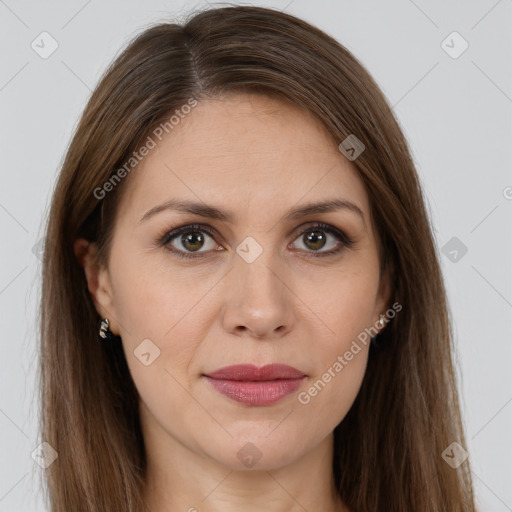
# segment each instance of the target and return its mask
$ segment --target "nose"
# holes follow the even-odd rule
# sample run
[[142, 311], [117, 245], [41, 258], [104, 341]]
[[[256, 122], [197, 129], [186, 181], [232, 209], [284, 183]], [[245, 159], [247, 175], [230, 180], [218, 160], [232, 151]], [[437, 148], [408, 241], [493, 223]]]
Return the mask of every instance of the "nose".
[[231, 272], [226, 276], [225, 290], [226, 288], [222, 322], [226, 331], [238, 336], [272, 340], [285, 336], [292, 328], [295, 321], [294, 306], [294, 294], [287, 285], [284, 270], [273, 263], [262, 255], [255, 262], [249, 263], [238, 257]]

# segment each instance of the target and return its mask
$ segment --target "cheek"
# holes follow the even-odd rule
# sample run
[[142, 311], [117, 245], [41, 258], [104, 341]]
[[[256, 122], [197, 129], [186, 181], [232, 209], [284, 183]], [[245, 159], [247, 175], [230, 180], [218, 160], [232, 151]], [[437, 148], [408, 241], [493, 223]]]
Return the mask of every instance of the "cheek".
[[[186, 386], [186, 373], [198, 345], [204, 335], [199, 331], [200, 325], [194, 321], [196, 309], [202, 306], [200, 299], [208, 292], [208, 287], [200, 280], [191, 283], [192, 273], [175, 272], [154, 263], [155, 259], [142, 254], [137, 258], [112, 258], [112, 268], [111, 273], [115, 299], [115, 316], [119, 323], [126, 359], [135, 384], [144, 400], [150, 403], [154, 395], [162, 399], [162, 390], [169, 396], [174, 396], [175, 400], [168, 402], [178, 409], [180, 397], [186, 395], [179, 386], [179, 382]], [[130, 254], [137, 254], [135, 250]]]
[[298, 417], [303, 418], [304, 429], [303, 434], [307, 437], [309, 436], [320, 439], [329, 434], [345, 417], [357, 397], [365, 372], [368, 354], [368, 349], [363, 346], [359, 352], [349, 361], [343, 360], [343, 355], [339, 360], [336, 354], [323, 371], [314, 377], [308, 385], [297, 396]]
[[[190, 423], [204, 421], [200, 413], [194, 406], [194, 402], [189, 393], [188, 369], [203, 336], [198, 330], [198, 326], [194, 319], [194, 305], [200, 306], [199, 300], [202, 286], [191, 286], [189, 273], [187, 282], [178, 275], [165, 269], [152, 267], [150, 261], [137, 263], [126, 261], [120, 262], [113, 274], [113, 283], [115, 290], [115, 307], [121, 327], [122, 340], [124, 352], [131, 375], [146, 411], [150, 411], [157, 423], [173, 431], [176, 436], [190, 429]], [[182, 424], [183, 410], [189, 411], [187, 415], [188, 424]]]
[[374, 308], [378, 285], [378, 270], [364, 264], [341, 272], [327, 280], [320, 282], [320, 293], [310, 294], [311, 299], [308, 304], [320, 317], [325, 328], [321, 337], [317, 340], [314, 357], [318, 362], [314, 376], [303, 391], [297, 398], [304, 410], [304, 414], [309, 415], [311, 434], [321, 432], [329, 432], [343, 419], [352, 405], [358, 393], [365, 374], [369, 350], [370, 336], [366, 330], [373, 325]]
[[305, 436], [322, 437], [332, 431], [345, 417], [357, 396], [366, 371], [368, 358], [370, 337], [364, 330], [369, 325], [368, 321], [371, 316], [371, 310], [362, 296], [359, 301], [355, 295], [350, 301], [341, 296], [328, 319], [335, 336], [325, 337], [319, 341], [313, 357], [318, 361], [315, 367], [315, 373], [305, 387], [296, 395], [300, 413], [303, 418], [307, 419]]
[[317, 316], [321, 330], [325, 355], [332, 359], [333, 352], [342, 353], [349, 348], [351, 341], [355, 339], [374, 323], [375, 307], [378, 294], [379, 280], [378, 262], [370, 255], [363, 255], [358, 259], [353, 257], [339, 270], [331, 270], [322, 275], [310, 276], [298, 279], [300, 286], [295, 291], [299, 297], [303, 298], [308, 308]]
[[[139, 342], [145, 338], [154, 339], [155, 343], [173, 338], [173, 333], [181, 329], [183, 320], [189, 315], [200, 298], [207, 293], [207, 284], [191, 272], [184, 272], [171, 265], [165, 266], [165, 258], [154, 258], [151, 254], [137, 253], [136, 249], [132, 248], [122, 252], [133, 256], [113, 258], [112, 279], [115, 301], [115, 312], [124, 333], [123, 340], [130, 340], [130, 344]], [[179, 339], [173, 342], [180, 344]]]

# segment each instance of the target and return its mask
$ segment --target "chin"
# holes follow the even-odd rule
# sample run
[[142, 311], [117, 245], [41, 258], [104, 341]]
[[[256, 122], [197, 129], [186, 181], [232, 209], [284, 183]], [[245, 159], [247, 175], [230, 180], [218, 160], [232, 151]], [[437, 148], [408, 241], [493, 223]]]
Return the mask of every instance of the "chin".
[[[212, 451], [212, 438], [208, 437], [205, 453], [210, 457], [231, 470], [274, 470], [284, 467], [300, 457], [305, 450], [306, 443], [303, 438], [295, 440], [295, 436], [283, 430], [279, 435], [271, 429], [254, 428], [254, 436], [250, 436], [250, 431], [246, 426], [244, 435], [234, 435], [217, 445], [218, 449]], [[275, 424], [272, 428], [276, 429]]]

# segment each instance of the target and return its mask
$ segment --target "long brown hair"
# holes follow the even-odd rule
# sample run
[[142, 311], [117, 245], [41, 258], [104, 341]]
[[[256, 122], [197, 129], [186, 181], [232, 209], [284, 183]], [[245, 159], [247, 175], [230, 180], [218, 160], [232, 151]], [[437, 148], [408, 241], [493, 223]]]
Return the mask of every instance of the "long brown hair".
[[385, 350], [371, 354], [360, 392], [347, 415], [334, 431], [333, 475], [342, 500], [353, 512], [394, 512], [475, 511], [468, 459], [454, 470], [441, 455], [453, 441], [465, 446], [454, 373], [452, 328], [437, 250], [419, 180], [405, 139], [387, 101], [370, 75], [351, 53], [329, 35], [290, 14], [262, 7], [231, 6], [193, 13], [184, 24], [158, 23], [138, 35], [108, 68], [91, 97], [70, 143], [55, 189], [48, 220], [43, 263], [41, 307], [41, 436], [58, 452], [58, 458], [45, 472], [46, 493], [52, 512], [121, 511], [138, 512], [144, 509], [141, 497], [145, 471], [145, 451], [138, 415], [138, 395], [127, 366], [119, 338], [105, 348], [97, 342], [97, 315], [83, 271], [73, 251], [73, 241], [80, 236], [98, 244], [103, 261], [107, 261], [115, 210], [124, 182], [118, 184], [101, 200], [96, 193], [143, 143], [150, 132], [192, 98], [198, 100], [224, 93], [242, 91], [289, 100], [319, 118], [338, 145], [353, 133], [366, 147], [353, 163], [367, 189], [374, 225], [381, 241], [381, 271], [391, 278], [393, 299], [404, 307], [382, 333]]

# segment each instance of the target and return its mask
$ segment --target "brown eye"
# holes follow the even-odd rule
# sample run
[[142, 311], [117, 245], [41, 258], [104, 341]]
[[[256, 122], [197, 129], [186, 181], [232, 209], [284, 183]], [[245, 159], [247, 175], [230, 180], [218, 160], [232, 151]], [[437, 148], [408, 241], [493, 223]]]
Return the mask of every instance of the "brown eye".
[[167, 233], [162, 241], [162, 245], [166, 246], [168, 250], [182, 257], [189, 257], [200, 256], [209, 251], [214, 250], [217, 246], [213, 237], [213, 233], [211, 233], [203, 227], [195, 226], [185, 226], [168, 233]]
[[[191, 258], [207, 256], [209, 252], [222, 250], [213, 237], [219, 236], [214, 229], [201, 225], [187, 225], [166, 233], [161, 239], [159, 243], [172, 253], [182, 258]], [[321, 223], [311, 225], [302, 230], [298, 237], [292, 245], [298, 244], [298, 249], [311, 257], [331, 256], [355, 243], [341, 231], [333, 226]]]
[[188, 234], [181, 235], [180, 242], [187, 250], [195, 252], [199, 250], [204, 244], [204, 237], [199, 231], [195, 231]]
[[295, 240], [294, 245], [297, 244], [297, 248], [305, 251], [310, 256], [327, 256], [336, 254], [344, 248], [350, 246], [353, 242], [344, 233], [333, 226], [325, 224], [317, 224], [308, 226], [300, 233], [299, 237]]
[[327, 237], [326, 237], [325, 233], [320, 230], [309, 230], [302, 235], [304, 244], [308, 247], [313, 250], [317, 250], [321, 249], [325, 246]]

